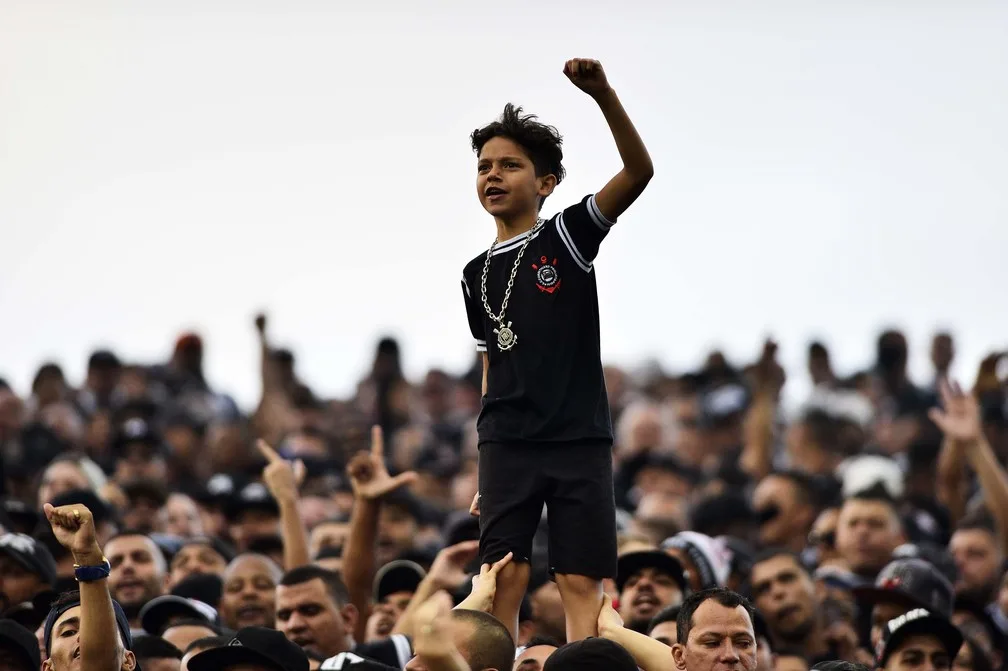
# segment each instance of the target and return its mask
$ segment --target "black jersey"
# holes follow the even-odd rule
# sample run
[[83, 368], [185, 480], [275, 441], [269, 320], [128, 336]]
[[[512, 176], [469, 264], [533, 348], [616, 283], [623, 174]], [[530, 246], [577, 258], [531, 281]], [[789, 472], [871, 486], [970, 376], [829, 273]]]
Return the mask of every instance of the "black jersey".
[[400, 634], [394, 634], [389, 637], [375, 642], [357, 644], [350, 653], [341, 653], [328, 659], [322, 664], [321, 669], [342, 669], [372, 671], [383, 668], [402, 669], [413, 656], [413, 651], [409, 638]]
[[601, 243], [614, 222], [607, 220], [598, 209], [593, 195], [559, 213], [536, 229], [499, 244], [492, 253], [486, 284], [489, 308], [499, 314], [507, 283], [522, 245], [531, 236], [518, 268], [504, 319], [518, 338], [512, 349], [503, 352], [498, 345], [498, 324], [490, 319], [483, 304], [481, 288], [486, 251], [468, 263], [463, 272], [462, 288], [470, 327], [478, 351], [486, 351], [489, 359], [488, 388], [478, 420], [479, 442], [527, 442], [612, 441], [612, 427], [601, 362], [599, 315], [596, 278], [592, 263]]

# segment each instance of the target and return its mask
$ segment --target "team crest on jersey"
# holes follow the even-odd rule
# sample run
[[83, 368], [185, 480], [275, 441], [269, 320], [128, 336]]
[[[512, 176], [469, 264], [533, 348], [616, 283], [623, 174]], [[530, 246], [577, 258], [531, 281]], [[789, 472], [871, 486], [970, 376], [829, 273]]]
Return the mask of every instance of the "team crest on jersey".
[[552, 262], [545, 256], [541, 256], [539, 264], [533, 263], [532, 267], [536, 272], [536, 284], [540, 291], [552, 294], [555, 291], [560, 287], [561, 281], [557, 268], [557, 258], [553, 258]]

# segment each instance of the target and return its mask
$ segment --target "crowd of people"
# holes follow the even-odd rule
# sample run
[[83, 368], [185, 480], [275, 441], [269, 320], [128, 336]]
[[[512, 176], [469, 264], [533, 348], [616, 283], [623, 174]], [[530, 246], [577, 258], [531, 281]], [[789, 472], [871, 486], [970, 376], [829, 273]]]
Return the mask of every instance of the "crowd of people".
[[932, 342], [933, 379], [921, 386], [907, 378], [908, 341], [896, 330], [878, 336], [876, 362], [846, 378], [833, 370], [826, 346], [814, 342], [807, 352], [813, 392], [796, 416], [786, 417], [778, 402], [786, 380], [772, 341], [746, 366], [714, 353], [692, 373], [637, 378], [613, 367], [604, 370], [616, 436], [613, 458], [619, 558], [592, 637], [569, 643], [565, 612], [549, 569], [548, 518], [544, 515], [534, 544], [531, 576], [515, 632], [491, 615], [497, 573], [513, 559], [479, 565], [476, 417], [481, 407], [480, 362], [460, 376], [433, 369], [415, 384], [404, 377], [397, 342], [381, 340], [370, 372], [351, 399], [321, 399], [301, 380], [294, 354], [271, 343], [265, 316], [254, 321], [261, 344], [262, 401], [249, 413], [210, 385], [203, 372], [203, 340], [193, 333], [180, 337], [168, 362], [154, 366], [125, 361], [104, 349], [91, 355], [83, 383], [74, 385], [55, 363], [44, 364], [24, 394], [0, 381], [0, 447], [3, 457], [0, 557], [0, 668], [34, 671], [119, 668], [152, 671], [251, 669], [619, 669], [729, 671], [879, 668], [994, 671], [1002, 667], [1008, 640], [1008, 476], [1008, 397], [995, 354], [985, 359], [969, 390], [947, 379], [955, 348], [950, 334], [937, 334]]

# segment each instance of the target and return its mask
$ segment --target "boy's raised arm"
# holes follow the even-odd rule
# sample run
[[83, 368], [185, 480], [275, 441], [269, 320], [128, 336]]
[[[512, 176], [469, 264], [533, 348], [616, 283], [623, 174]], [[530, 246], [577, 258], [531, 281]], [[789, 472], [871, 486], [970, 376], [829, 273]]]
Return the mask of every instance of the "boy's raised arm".
[[565, 64], [564, 73], [576, 86], [594, 99], [599, 106], [610, 128], [623, 164], [622, 169], [595, 195], [595, 202], [604, 217], [612, 223], [641, 195], [654, 173], [653, 164], [646, 148], [615, 92], [610, 85], [600, 62], [589, 59], [571, 59]]

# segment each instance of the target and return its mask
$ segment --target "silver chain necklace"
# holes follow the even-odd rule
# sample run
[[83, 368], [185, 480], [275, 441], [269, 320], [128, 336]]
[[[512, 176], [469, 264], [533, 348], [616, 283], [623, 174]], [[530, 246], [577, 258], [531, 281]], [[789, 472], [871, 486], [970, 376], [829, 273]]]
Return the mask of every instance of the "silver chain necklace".
[[490, 307], [487, 296], [487, 278], [492, 254], [498, 243], [496, 239], [488, 250], [482, 274], [481, 291], [483, 305], [490, 319], [499, 327], [494, 329], [497, 339], [498, 348], [502, 351], [508, 351], [514, 347], [518, 338], [511, 327], [511, 322], [504, 323], [505, 311], [507, 307], [516, 275], [523, 255], [533, 236], [542, 227], [544, 219], [538, 219], [535, 225], [530, 229], [526, 238], [519, 251], [511, 271], [504, 295], [499, 315], [495, 315]]

